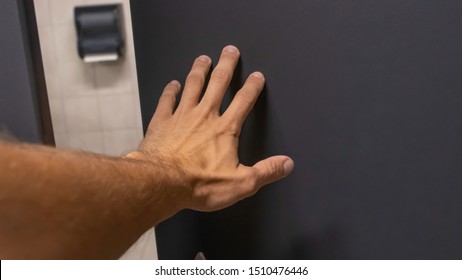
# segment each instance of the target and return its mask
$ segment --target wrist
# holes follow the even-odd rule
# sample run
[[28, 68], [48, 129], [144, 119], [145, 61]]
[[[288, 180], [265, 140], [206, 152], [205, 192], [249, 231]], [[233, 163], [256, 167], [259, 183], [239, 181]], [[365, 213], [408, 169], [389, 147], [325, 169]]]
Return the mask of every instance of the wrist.
[[122, 158], [133, 164], [140, 175], [137, 179], [145, 187], [146, 197], [149, 200], [148, 215], [160, 213], [159, 217], [155, 217], [154, 223], [156, 224], [172, 216], [185, 208], [186, 189], [188, 185], [185, 176], [182, 176], [179, 166], [163, 160], [160, 156], [156, 156], [138, 151], [132, 151], [122, 156]]

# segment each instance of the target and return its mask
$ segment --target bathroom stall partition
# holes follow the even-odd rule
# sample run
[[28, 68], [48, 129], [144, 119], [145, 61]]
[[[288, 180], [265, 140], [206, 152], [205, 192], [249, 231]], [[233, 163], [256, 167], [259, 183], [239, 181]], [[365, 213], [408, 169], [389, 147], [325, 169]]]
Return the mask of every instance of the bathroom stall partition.
[[288, 154], [295, 160], [295, 171], [290, 177], [266, 187], [254, 196], [224, 210], [211, 213], [201, 213], [185, 210], [157, 226], [159, 258], [164, 259], [192, 259], [198, 250], [212, 259], [462, 259], [462, 2], [454, 0], [356, 0], [344, 1], [330, 0], [316, 1], [236, 0], [192, 1], [162, 0], [158, 1], [131, 1], [131, 5], [142, 113], [145, 129], [150, 119], [163, 88], [171, 79], [179, 79], [183, 84], [194, 58], [207, 53], [216, 63], [223, 45], [234, 44], [241, 49], [241, 59], [225, 101], [225, 107], [250, 73], [257, 69], [266, 75], [266, 88], [244, 126], [239, 151], [242, 162], [250, 165], [265, 157], [276, 154]]
[[0, 122], [0, 138], [13, 138], [21, 141], [54, 145], [53, 129], [51, 119], [39, 42], [34, 6], [33, 2], [28, 0], [5, 0], [0, 3]]

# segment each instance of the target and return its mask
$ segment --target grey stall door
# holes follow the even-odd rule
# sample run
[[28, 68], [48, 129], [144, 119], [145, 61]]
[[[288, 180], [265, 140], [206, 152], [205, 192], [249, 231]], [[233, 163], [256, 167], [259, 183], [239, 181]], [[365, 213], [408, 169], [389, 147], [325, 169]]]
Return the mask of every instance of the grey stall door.
[[222, 47], [231, 43], [241, 48], [242, 58], [230, 91], [235, 91], [249, 73], [258, 69], [266, 74], [267, 83], [265, 91], [245, 125], [240, 152], [243, 162], [250, 164], [266, 156], [279, 153], [291, 155], [297, 164], [293, 175], [260, 191], [256, 196], [224, 211], [205, 214], [185, 211], [158, 226], [159, 257], [164, 259], [193, 258], [196, 251], [202, 250], [210, 259], [284, 259], [288, 258], [321, 259], [461, 259], [462, 252], [462, 2], [458, 0], [319, 0], [295, 1], [232, 0], [194, 1], [131, 1], [143, 120], [146, 127], [164, 85], [173, 78], [184, 81], [194, 57], [207, 53], [216, 61]]

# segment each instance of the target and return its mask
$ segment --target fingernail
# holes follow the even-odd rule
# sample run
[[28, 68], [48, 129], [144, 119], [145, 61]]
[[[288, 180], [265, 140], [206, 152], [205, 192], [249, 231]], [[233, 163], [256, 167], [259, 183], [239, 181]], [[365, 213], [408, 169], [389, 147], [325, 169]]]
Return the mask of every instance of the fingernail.
[[230, 46], [226, 46], [224, 49], [224, 50], [229, 52], [236, 53], [238, 52], [238, 50], [235, 46], [229, 45]]
[[173, 80], [169, 83], [172, 85], [176, 86], [180, 86], [180, 85], [179, 81], [175, 80]]
[[253, 76], [257, 78], [264, 79], [264, 75], [260, 72], [256, 72], [252, 73], [252, 77]]
[[294, 163], [292, 159], [288, 159], [284, 162], [283, 166], [284, 164], [284, 176], [287, 176], [293, 171], [294, 167]]
[[198, 57], [198, 60], [205, 62], [209, 62], [211, 60], [208, 56], [204, 55], [202, 55]]

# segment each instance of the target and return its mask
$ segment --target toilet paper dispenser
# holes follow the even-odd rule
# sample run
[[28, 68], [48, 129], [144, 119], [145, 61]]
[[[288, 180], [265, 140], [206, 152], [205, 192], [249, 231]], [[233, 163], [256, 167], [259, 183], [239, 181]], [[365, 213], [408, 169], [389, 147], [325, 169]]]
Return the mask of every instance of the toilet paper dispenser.
[[114, 4], [112, 5], [80, 6], [74, 7], [74, 15], [78, 41], [77, 43], [79, 56], [86, 62], [114, 61], [118, 59], [122, 56], [124, 41], [122, 34], [122, 15], [121, 10], [122, 8], [120, 4]]

